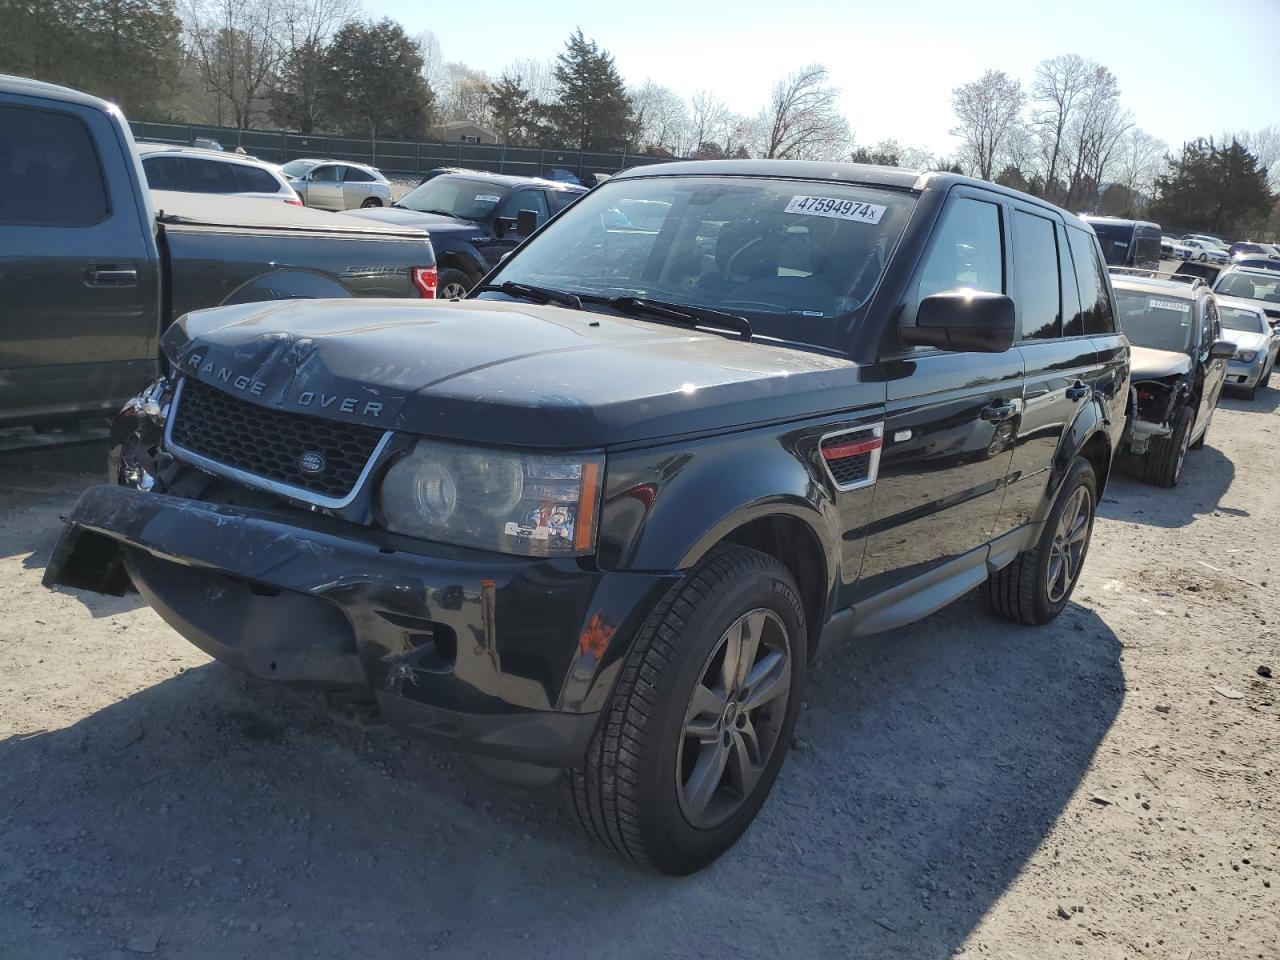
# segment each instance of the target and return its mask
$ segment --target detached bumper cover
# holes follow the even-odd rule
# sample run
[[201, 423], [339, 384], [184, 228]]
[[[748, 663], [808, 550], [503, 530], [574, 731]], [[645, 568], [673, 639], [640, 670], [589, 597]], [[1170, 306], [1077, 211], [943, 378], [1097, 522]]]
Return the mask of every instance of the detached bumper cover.
[[486, 756], [548, 766], [569, 766], [580, 760], [628, 646], [647, 614], [679, 575], [601, 572], [574, 561], [506, 557], [391, 538], [369, 529], [294, 512], [251, 510], [101, 484], [83, 492], [46, 568], [45, 583], [122, 594], [132, 583], [168, 623], [202, 650], [244, 672], [293, 686], [372, 693], [391, 725]]

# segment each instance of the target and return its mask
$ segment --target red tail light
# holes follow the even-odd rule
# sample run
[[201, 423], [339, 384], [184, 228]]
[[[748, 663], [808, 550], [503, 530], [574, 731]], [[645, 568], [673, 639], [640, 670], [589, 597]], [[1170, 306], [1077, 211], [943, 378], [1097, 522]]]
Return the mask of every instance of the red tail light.
[[437, 267], [416, 267], [411, 269], [412, 280], [421, 297], [425, 299], [435, 299], [437, 294], [437, 284], [438, 280]]
[[301, 199], [297, 197], [290, 198], [286, 198], [285, 203], [291, 205], [304, 206], [304, 205]]

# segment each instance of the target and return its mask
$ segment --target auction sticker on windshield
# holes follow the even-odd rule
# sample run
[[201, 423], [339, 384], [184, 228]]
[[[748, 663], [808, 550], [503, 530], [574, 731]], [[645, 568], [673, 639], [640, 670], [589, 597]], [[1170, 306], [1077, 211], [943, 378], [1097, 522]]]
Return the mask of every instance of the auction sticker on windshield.
[[478, 195], [474, 197], [476, 202], [489, 202], [496, 203], [500, 201], [502, 197], [495, 195]]
[[878, 224], [887, 208], [881, 205], [876, 205], [861, 201], [813, 196], [793, 196], [785, 209], [785, 213], [800, 214], [850, 220], [872, 224]]
[[1186, 301], [1155, 299], [1149, 299], [1149, 309], [1161, 309], [1185, 313], [1190, 312], [1190, 303]]

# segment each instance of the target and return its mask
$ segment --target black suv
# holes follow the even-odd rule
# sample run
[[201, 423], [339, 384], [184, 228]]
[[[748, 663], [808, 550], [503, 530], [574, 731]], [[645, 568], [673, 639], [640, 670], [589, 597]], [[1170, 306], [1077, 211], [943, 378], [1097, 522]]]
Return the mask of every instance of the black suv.
[[530, 783], [568, 772], [581, 825], [604, 845], [669, 873], [693, 872], [724, 852], [755, 817], [784, 761], [808, 671], [824, 646], [914, 622], [987, 581], [994, 611], [1021, 624], [1045, 624], [1069, 603], [1124, 424], [1129, 378], [1128, 342], [1115, 330], [1113, 296], [1094, 235], [1079, 219], [1037, 199], [973, 179], [868, 166], [794, 161], [713, 161], [648, 166], [612, 177], [546, 226], [466, 300], [231, 307], [190, 314], [163, 338], [172, 373], [131, 406], [118, 426], [109, 483], [81, 495], [48, 567], [46, 582], [116, 593], [135, 585], [165, 620], [206, 652], [255, 676], [369, 699], [393, 726], [466, 750], [489, 772]]
[[587, 188], [543, 179], [463, 171], [435, 175], [388, 208], [362, 210], [351, 214], [382, 222], [423, 228], [429, 232], [439, 268], [438, 295], [441, 299], [461, 298], [501, 260], [548, 219], [573, 203]]
[[1235, 354], [1235, 344], [1223, 338], [1216, 300], [1203, 280], [1191, 277], [1167, 278], [1150, 271], [1116, 271], [1113, 282], [1122, 329], [1132, 345], [1132, 392], [1124, 449], [1146, 482], [1173, 488], [1179, 482], [1188, 449], [1202, 448], [1225, 381], [1227, 360]]

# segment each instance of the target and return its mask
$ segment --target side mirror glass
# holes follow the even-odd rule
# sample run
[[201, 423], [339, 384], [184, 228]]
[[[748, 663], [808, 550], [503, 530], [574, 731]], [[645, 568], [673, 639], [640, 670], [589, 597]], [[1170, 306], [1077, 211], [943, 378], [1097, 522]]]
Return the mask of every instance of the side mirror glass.
[[521, 210], [517, 212], [516, 223], [516, 232], [521, 235], [526, 237], [533, 233], [538, 228], [538, 215], [536, 211], [532, 210]]
[[914, 325], [899, 326], [900, 339], [907, 346], [929, 346], [950, 351], [1000, 353], [1012, 348], [1014, 338], [1015, 315], [1013, 302], [1007, 295], [961, 289], [932, 295], [923, 299], [918, 306]]
[[1210, 346], [1209, 355], [1211, 359], [1229, 359], [1235, 355], [1236, 347], [1232, 341], [1226, 340], [1217, 340]]

